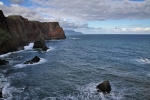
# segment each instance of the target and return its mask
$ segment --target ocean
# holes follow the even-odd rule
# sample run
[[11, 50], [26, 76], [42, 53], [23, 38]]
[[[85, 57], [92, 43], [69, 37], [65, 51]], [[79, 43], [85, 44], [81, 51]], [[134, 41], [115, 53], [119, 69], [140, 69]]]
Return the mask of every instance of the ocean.
[[[67, 35], [67, 38], [63, 40], [56, 40], [46, 41], [46, 45], [51, 48], [48, 52], [36, 51], [32, 49], [33, 43], [31, 43], [27, 46], [25, 46], [25, 50], [10, 53], [2, 55], [0, 55], [0, 58], [8, 60], [10, 63], [5, 66], [0, 66], [0, 88], [2, 88], [3, 96], [3, 100], [150, 100], [150, 35], [87, 35]], [[109, 80], [112, 90], [109, 94], [104, 94], [100, 92], [97, 92], [96, 87], [97, 85], [105, 80]], [[32, 65], [31, 64], [25, 65], [24, 62], [33, 58], [35, 55], [41, 58], [40, 62]]]

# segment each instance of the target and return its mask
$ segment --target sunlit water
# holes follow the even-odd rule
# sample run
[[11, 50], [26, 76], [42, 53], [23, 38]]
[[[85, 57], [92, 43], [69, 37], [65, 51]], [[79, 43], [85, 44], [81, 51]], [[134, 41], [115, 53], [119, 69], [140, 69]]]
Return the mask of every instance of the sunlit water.
[[[50, 47], [50, 50], [46, 52], [35, 51], [32, 49], [33, 43], [25, 47], [25, 50], [6, 54], [4, 55], [0, 55], [0, 58], [7, 59], [10, 63], [6, 66], [0, 66], [0, 88], [4, 87], [3, 88], [3, 94], [4, 100], [149, 100], [150, 98], [150, 35], [77, 35], [67, 36], [67, 39], [63, 40], [58, 40], [46, 41], [47, 46]], [[96, 89], [96, 85], [97, 85], [105, 80], [109, 80], [112, 88], [112, 91], [108, 94], [98, 93]], [[29, 64], [28, 65], [22, 64], [26, 61], [31, 59], [36, 55], [40, 57], [41, 59], [39, 63], [33, 65]]]

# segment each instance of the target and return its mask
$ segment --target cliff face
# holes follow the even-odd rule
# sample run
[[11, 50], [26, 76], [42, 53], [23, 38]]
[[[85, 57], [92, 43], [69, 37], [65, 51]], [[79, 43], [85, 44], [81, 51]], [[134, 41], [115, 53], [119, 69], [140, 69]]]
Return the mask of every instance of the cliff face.
[[39, 38], [42, 38], [46, 40], [55, 39], [65, 39], [66, 37], [62, 28], [60, 27], [58, 22], [43, 22], [33, 21], [28, 21], [28, 19], [24, 18], [21, 16], [11, 16], [5, 17], [2, 11], [0, 9], [0, 54], [3, 54], [8, 52], [18, 50], [16, 49], [20, 46], [28, 45], [27, 44], [36, 40]]

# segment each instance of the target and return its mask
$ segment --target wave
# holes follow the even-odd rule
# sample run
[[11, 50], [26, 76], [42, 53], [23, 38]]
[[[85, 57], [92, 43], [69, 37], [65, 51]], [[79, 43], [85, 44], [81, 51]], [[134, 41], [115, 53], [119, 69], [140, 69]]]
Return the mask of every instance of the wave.
[[21, 52], [25, 50], [31, 50], [33, 46], [33, 43], [31, 43], [27, 46], [24, 46], [24, 50], [22, 50], [11, 52], [4, 54], [0, 55], [0, 58], [6, 57], [12, 54], [13, 53], [17, 53]]
[[41, 59], [38, 63], [30, 64], [21, 64], [23, 63], [15, 65], [14, 64], [13, 68], [21, 68], [32, 65], [42, 64], [46, 62], [47, 60], [43, 58], [39, 58]]
[[33, 47], [34, 43], [30, 43], [28, 46], [24, 46], [24, 50], [31, 50]]
[[120, 90], [117, 90], [113, 84], [112, 87], [112, 91], [108, 94], [104, 94], [101, 92], [97, 92], [96, 85], [99, 83], [91, 83], [87, 84], [83, 86], [77, 86], [77, 91], [79, 91], [78, 95], [77, 93], [75, 93], [69, 94], [65, 96], [63, 95], [62, 95], [58, 97], [47, 97], [41, 100], [50, 100], [48, 99], [53, 100], [58, 100], [56, 99], [63, 100], [121, 100], [123, 99], [123, 95]]

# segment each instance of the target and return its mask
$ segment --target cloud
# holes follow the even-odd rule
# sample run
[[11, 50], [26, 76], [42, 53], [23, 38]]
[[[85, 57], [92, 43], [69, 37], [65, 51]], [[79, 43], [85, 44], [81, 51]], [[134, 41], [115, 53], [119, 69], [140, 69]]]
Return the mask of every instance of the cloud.
[[24, 1], [25, 0], [8, 0], [14, 4], [22, 4]]
[[0, 5], [4, 5], [3, 2], [0, 2]]
[[141, 2], [136, 1], [124, 0], [88, 0], [90, 1], [84, 0], [46, 0], [30, 0], [34, 3], [40, 5], [40, 7], [37, 7], [37, 10], [41, 10], [46, 12], [44, 13], [48, 13], [47, 11], [53, 12], [51, 14], [54, 16], [64, 17], [77, 19], [88, 20], [108, 20], [131, 19], [143, 19], [150, 18], [150, 0], [146, 0]]
[[150, 27], [144, 27], [139, 25], [135, 25], [128, 27], [122, 27], [108, 28], [104, 28], [98, 27], [100, 28], [89, 27], [87, 23], [87, 21], [92, 21], [101, 20], [99, 21], [106, 20], [111, 20], [134, 19], [138, 20], [139, 19], [150, 19], [150, 0], [146, 0], [141, 2], [126, 0], [94, 0], [90, 1], [84, 0], [75, 0], [77, 1], [71, 0], [30, 0], [29, 3], [33, 6], [27, 7], [18, 5], [24, 0], [19, 0], [17, 4], [17, 1], [13, 1], [15, 2], [9, 6], [4, 5], [4, 3], [0, 1], [0, 9], [4, 11], [5, 16], [12, 15], [20, 15], [30, 20], [47, 21], [58, 21], [63, 28], [66, 29], [71, 29], [85, 33], [114, 33], [129, 33], [127, 32], [133, 33], [131, 32], [137, 33], [135, 32], [142, 33], [150, 33]]
[[20, 15], [24, 17], [29, 19], [30, 20], [46, 21], [48, 20], [46, 18], [42, 18], [44, 17], [38, 13], [37, 12], [26, 7], [20, 6], [17, 4], [11, 4], [10, 6], [2, 5], [0, 5], [0, 9], [4, 11], [2, 12], [6, 15], [4, 16], [13, 15]]

